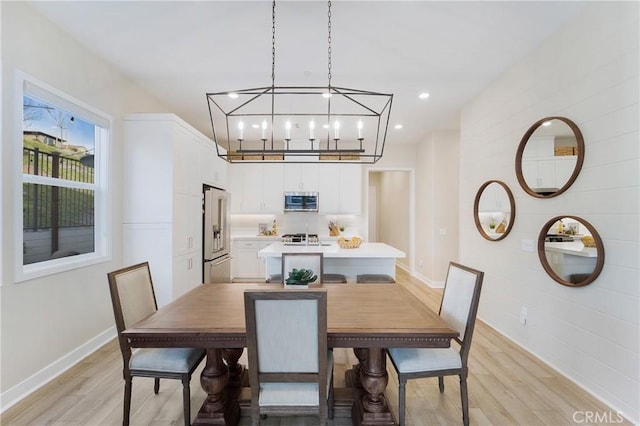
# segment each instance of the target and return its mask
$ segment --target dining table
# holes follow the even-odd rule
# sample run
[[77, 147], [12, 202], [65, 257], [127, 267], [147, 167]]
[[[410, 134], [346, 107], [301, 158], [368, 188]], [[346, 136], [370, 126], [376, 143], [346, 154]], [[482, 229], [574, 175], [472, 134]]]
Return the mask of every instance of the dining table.
[[[388, 381], [386, 365], [386, 347], [417, 347], [446, 348], [459, 333], [453, 329], [435, 312], [402, 286], [397, 284], [320, 284], [315, 286], [327, 290], [327, 342], [329, 348], [353, 348], [358, 363], [345, 372], [346, 389], [336, 389], [336, 395], [343, 395], [342, 402], [346, 399], [353, 425], [396, 425], [384, 394]], [[206, 363], [201, 374], [201, 385], [207, 396], [194, 421], [193, 425], [237, 425], [240, 419], [240, 405], [247, 402], [249, 392], [246, 368], [238, 362], [246, 345], [244, 302], [244, 292], [251, 289], [283, 288], [282, 284], [246, 283], [214, 283], [200, 285], [124, 331], [132, 347], [189, 347], [206, 348]]]

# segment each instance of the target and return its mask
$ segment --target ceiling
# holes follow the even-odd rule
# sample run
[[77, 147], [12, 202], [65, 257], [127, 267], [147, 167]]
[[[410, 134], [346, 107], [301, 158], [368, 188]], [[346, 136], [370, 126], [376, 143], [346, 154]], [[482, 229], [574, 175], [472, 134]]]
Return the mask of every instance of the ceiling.
[[[335, 0], [332, 5], [332, 85], [394, 94], [390, 125], [403, 124], [402, 130], [391, 129], [386, 143], [414, 142], [422, 140], [433, 130], [458, 127], [459, 110], [484, 88], [580, 12], [586, 3], [546, 1], [533, 2], [391, 1], [364, 2]], [[43, 1], [30, 3], [51, 21], [109, 62], [160, 100], [172, 111], [207, 135], [212, 135], [205, 94], [271, 85], [271, 1], [73, 1], [67, 2]], [[327, 85], [327, 3], [315, 1], [280, 1], [276, 7], [276, 85]], [[417, 98], [422, 91], [431, 96], [425, 100]]]

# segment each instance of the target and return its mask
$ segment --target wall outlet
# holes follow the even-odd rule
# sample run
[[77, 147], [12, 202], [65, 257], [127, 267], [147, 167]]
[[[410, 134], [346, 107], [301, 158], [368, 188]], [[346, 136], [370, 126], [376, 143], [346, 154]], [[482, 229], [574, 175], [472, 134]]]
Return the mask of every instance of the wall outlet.
[[519, 320], [522, 325], [526, 325], [527, 321], [527, 308], [523, 306], [521, 309], [520, 314]]

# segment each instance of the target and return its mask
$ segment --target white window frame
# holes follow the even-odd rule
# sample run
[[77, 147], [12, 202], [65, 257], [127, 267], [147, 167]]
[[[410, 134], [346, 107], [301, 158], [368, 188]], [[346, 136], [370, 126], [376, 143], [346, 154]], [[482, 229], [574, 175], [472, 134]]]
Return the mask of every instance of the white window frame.
[[[14, 129], [14, 192], [14, 282], [20, 282], [75, 269], [111, 260], [111, 235], [107, 209], [109, 204], [108, 171], [110, 163], [108, 156], [111, 143], [112, 119], [109, 115], [48, 85], [20, 71], [16, 71]], [[60, 185], [60, 180], [48, 177], [22, 174], [22, 160], [23, 120], [24, 114], [23, 97], [26, 93], [95, 124], [97, 132], [94, 156], [95, 161], [94, 184], [65, 181], [64, 185]], [[62, 187], [94, 190], [94, 252], [23, 265], [23, 199], [22, 195], [24, 183], [55, 184]]]

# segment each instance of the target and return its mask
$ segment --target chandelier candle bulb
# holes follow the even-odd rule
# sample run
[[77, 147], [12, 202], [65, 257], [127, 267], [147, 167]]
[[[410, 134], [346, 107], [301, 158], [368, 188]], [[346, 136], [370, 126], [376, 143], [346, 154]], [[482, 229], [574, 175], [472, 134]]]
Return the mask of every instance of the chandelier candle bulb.
[[262, 139], [265, 140], [266, 140], [266, 135], [267, 123], [265, 119], [262, 123]]
[[357, 125], [358, 133], [358, 139], [362, 139], [362, 131], [363, 125], [362, 121], [358, 121]]
[[285, 138], [286, 140], [290, 140], [291, 138], [291, 122], [289, 121], [288, 120], [285, 124]]
[[315, 123], [312, 119], [309, 123], [309, 138], [310, 140], [314, 140], [314, 135]]
[[243, 137], [243, 133], [244, 125], [242, 121], [241, 120], [238, 124], [239, 134], [238, 140], [242, 141], [244, 139]]
[[337, 120], [334, 124], [334, 139], [337, 140], [339, 139], [339, 134], [340, 124]]

